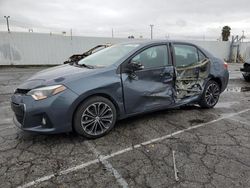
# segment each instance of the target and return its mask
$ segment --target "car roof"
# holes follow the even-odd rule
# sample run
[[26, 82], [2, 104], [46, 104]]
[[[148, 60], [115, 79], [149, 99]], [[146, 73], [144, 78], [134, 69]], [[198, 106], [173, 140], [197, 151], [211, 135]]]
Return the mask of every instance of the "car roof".
[[206, 56], [211, 58], [214, 57], [212, 54], [202, 47], [196, 44], [189, 42], [181, 40], [148, 40], [150, 39], [146, 40], [140, 39], [142, 40], [131, 39], [134, 41], [129, 41], [121, 43], [119, 44], [137, 44], [139, 45], [138, 48], [141, 48], [145, 46], [157, 44], [166, 43], [180, 43], [190, 45], [192, 45], [196, 47], [204, 53], [206, 54]]
[[188, 44], [192, 45], [197, 46], [196, 44], [185, 41], [177, 40], [134, 40], [132, 41], [123, 42], [120, 44], [139, 44], [140, 46], [144, 46], [153, 44], [168, 43], [179, 43]]

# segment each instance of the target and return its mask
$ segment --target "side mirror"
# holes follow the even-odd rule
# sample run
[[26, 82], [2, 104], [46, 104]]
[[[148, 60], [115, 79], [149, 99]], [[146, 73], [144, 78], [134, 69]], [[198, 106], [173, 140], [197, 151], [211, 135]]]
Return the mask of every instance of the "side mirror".
[[127, 65], [127, 68], [128, 72], [132, 73], [136, 71], [144, 69], [144, 67], [140, 62], [132, 61]]

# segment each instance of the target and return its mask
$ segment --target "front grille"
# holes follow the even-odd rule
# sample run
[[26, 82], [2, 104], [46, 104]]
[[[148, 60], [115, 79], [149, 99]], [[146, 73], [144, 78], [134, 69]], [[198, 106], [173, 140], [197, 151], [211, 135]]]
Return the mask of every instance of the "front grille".
[[28, 93], [30, 90], [31, 89], [22, 89], [18, 88], [15, 90], [15, 94], [20, 94], [24, 95]]
[[23, 104], [17, 104], [13, 102], [11, 103], [11, 107], [15, 115], [18, 122], [22, 124], [23, 124], [25, 111], [25, 108]]

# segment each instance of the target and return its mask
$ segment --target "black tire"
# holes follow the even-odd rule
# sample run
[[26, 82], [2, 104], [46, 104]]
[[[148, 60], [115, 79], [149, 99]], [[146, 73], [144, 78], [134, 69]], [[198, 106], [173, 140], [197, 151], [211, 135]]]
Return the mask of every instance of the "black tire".
[[74, 119], [74, 130], [79, 134], [84, 136], [88, 138], [98, 138], [108, 133], [114, 126], [116, 121], [117, 115], [116, 109], [114, 105], [111, 101], [106, 98], [100, 96], [96, 96], [88, 99], [81, 104], [78, 108], [75, 114]]
[[215, 81], [213, 80], [209, 80], [211, 81], [208, 81], [204, 89], [204, 91], [201, 97], [199, 104], [202, 108], [213, 108], [217, 103], [219, 99], [220, 93], [220, 88], [219, 84]]
[[243, 72], [243, 76], [245, 80], [245, 81], [250, 82], [250, 74], [244, 74]]

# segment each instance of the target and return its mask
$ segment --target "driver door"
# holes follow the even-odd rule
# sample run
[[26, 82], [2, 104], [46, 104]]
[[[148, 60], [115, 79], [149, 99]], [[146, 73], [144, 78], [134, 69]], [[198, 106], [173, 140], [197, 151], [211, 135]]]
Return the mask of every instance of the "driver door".
[[174, 84], [173, 80], [174, 74], [174, 68], [171, 63], [168, 49], [168, 45], [158, 45], [156, 46], [152, 46], [143, 50], [131, 58], [128, 63], [135, 62], [142, 64], [145, 67], [141, 70], [136, 70], [128, 73], [125, 69], [123, 70], [121, 75], [123, 87], [124, 100], [125, 108], [127, 114], [131, 114], [148, 111], [172, 105], [174, 104]]

